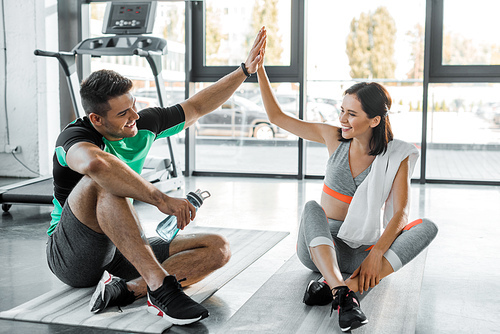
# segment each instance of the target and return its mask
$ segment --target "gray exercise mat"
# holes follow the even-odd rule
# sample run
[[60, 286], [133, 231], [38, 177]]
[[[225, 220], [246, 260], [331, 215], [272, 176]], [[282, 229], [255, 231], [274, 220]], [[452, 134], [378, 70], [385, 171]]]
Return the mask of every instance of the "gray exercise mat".
[[[173, 325], [169, 322], [148, 312], [145, 298], [136, 301], [132, 304], [124, 308], [113, 307], [98, 314], [91, 314], [88, 309], [88, 303], [95, 288], [78, 289], [65, 286], [60, 289], [50, 291], [34, 299], [12, 309], [0, 313], [0, 318], [23, 321], [93, 327], [130, 332], [161, 333]], [[210, 275], [203, 280], [185, 289], [185, 292], [195, 300], [201, 302], [208, 298], [289, 234], [285, 232], [201, 227], [191, 226], [188, 231], [195, 233], [214, 233], [224, 235], [229, 241], [231, 248], [232, 256], [228, 264]]]
[[[318, 273], [313, 273], [302, 265], [295, 254], [243, 305], [218, 333], [275, 333], [291, 334], [295, 333], [306, 334], [342, 333], [338, 325], [338, 316], [336, 311], [330, 316], [330, 305], [324, 306], [308, 306], [303, 304], [302, 300], [305, 289], [309, 281], [320, 276]], [[419, 305], [419, 300], [426, 255], [426, 250], [398, 272], [384, 279], [378, 286], [363, 294], [360, 302], [362, 309], [369, 319], [369, 324], [353, 331], [356, 333], [414, 333]]]

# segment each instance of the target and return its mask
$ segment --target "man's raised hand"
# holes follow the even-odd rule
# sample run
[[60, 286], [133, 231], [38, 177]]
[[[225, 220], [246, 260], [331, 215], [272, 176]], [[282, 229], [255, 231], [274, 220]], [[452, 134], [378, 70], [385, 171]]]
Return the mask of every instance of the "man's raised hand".
[[245, 66], [248, 72], [252, 74], [258, 70], [259, 64], [263, 64], [261, 62], [264, 52], [265, 43], [267, 38], [267, 31], [264, 25], [260, 30], [249, 53], [247, 60], [245, 62]]

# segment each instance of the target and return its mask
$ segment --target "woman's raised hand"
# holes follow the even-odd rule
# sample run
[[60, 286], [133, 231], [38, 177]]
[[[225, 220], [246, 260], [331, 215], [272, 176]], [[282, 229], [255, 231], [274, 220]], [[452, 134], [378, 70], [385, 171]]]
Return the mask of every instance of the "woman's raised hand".
[[267, 37], [267, 31], [264, 25], [260, 30], [249, 53], [247, 60], [245, 62], [245, 66], [248, 72], [252, 74], [256, 72], [261, 65], [262, 67], [264, 51]]

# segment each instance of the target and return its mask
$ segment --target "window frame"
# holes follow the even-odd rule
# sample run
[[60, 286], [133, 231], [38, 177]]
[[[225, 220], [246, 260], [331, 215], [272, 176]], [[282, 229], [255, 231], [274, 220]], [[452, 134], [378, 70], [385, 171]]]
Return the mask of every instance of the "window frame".
[[423, 97], [422, 100], [422, 133], [420, 171], [420, 177], [418, 181], [421, 184], [431, 183], [438, 184], [455, 184], [478, 185], [500, 185], [500, 181], [468, 180], [446, 179], [431, 179], [426, 176], [427, 160], [427, 135], [428, 123], [429, 83], [467, 83], [471, 82], [488, 83], [493, 83], [500, 82], [500, 65], [442, 65], [443, 41], [444, 5], [444, 0], [426, 0], [426, 15], [425, 38], [424, 63]]
[[430, 65], [429, 82], [436, 83], [454, 83], [477, 82], [500, 82], [500, 65], [442, 65], [443, 42], [444, 5], [444, 0], [431, 0], [432, 4], [428, 1], [427, 6], [432, 6], [431, 19], [430, 50]]
[[[491, 185], [500, 186], [500, 181], [460, 180], [430, 179], [426, 177], [427, 133], [428, 116], [429, 88], [429, 83], [466, 83], [470, 82], [495, 83], [500, 82], [500, 65], [442, 65], [444, 2], [450, 0], [426, 0], [424, 68], [422, 111], [422, 124], [420, 174], [420, 178], [410, 180], [415, 183]], [[237, 68], [236, 66], [210, 67], [200, 66], [205, 58], [202, 52], [204, 47], [204, 19], [198, 21], [199, 7], [204, 8], [203, 0], [158, 0], [161, 1], [184, 1], [186, 10], [186, 36], [185, 71], [186, 75], [185, 88], [185, 98], [189, 97], [194, 88], [194, 82], [214, 82], [223, 76]], [[299, 118], [304, 119], [306, 88], [306, 70], [305, 66], [306, 52], [306, 33], [307, 2], [303, 0], [291, 0], [292, 5], [291, 32], [291, 61], [290, 66], [265, 66], [271, 82], [291, 82], [300, 84], [299, 101]], [[298, 170], [296, 175], [288, 174], [238, 173], [214, 172], [197, 172], [194, 168], [195, 149], [194, 132], [187, 128], [185, 139], [185, 176], [198, 175], [230, 176], [311, 179], [321, 179], [316, 175], [306, 175], [305, 171], [306, 149], [304, 141], [299, 137], [298, 142]], [[78, 40], [88, 37], [89, 25], [89, 2], [105, 2], [110, 0], [78, 0], [77, 10]], [[85, 61], [78, 59], [78, 73], [91, 73]], [[71, 20], [67, 25], [68, 29], [74, 27], [75, 21]], [[252, 76], [247, 82], [256, 82], [256, 76]], [[132, 2], [136, 0], [120, 0]], [[201, 27], [202, 33], [198, 32]], [[193, 55], [203, 55], [197, 57]]]
[[[237, 66], [205, 66], [205, 1], [199, 0], [197, 1], [190, 1], [192, 13], [192, 62], [189, 74], [189, 82], [215, 82], [223, 76], [237, 68]], [[303, 63], [303, 52], [298, 51], [304, 49], [304, 31], [303, 27], [304, 21], [304, 1], [298, 0], [291, 0], [291, 35], [290, 66], [272, 66], [266, 65], [266, 70], [271, 81], [274, 82], [300, 82], [303, 77], [302, 65]], [[245, 81], [248, 82], [257, 82], [256, 76], [252, 76]]]
[[[187, 47], [186, 70], [186, 86], [191, 91], [195, 82], [215, 82], [225, 75], [235, 70], [238, 66], [205, 66], [204, 62], [205, 56], [205, 8], [203, 0], [188, 0], [186, 4], [186, 13], [189, 13], [186, 22], [186, 31], [188, 35], [186, 39]], [[291, 0], [291, 25], [290, 66], [272, 66], [266, 65], [266, 71], [271, 83], [277, 83], [290, 82], [299, 84], [299, 118], [304, 119], [306, 88], [305, 58], [306, 50], [305, 38], [306, 34], [306, 3], [302, 0]], [[202, 176], [220, 176], [273, 177], [302, 179], [306, 178], [305, 171], [305, 143], [302, 138], [298, 138], [297, 143], [298, 165], [296, 174], [281, 174], [225, 172], [203, 172], [195, 170], [195, 152], [196, 148], [194, 132], [187, 129], [186, 140], [186, 152], [185, 175]], [[245, 81], [257, 83], [257, 76], [253, 75]]]

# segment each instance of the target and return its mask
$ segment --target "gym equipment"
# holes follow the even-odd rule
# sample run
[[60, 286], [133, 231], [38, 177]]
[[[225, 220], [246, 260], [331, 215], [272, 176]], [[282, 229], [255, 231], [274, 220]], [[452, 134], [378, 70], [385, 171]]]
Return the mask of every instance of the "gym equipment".
[[[146, 58], [154, 76], [158, 98], [158, 102], [161, 107], [166, 106], [166, 97], [165, 84], [161, 72], [161, 59], [167, 52], [167, 41], [161, 38], [141, 35], [152, 32], [156, 10], [156, 1], [142, 2], [108, 2], [103, 23], [102, 33], [112, 33], [116, 35], [85, 39], [75, 46], [71, 52], [56, 52], [37, 50], [33, 51], [36, 56], [52, 57], [57, 59], [64, 72], [67, 82], [76, 118], [83, 117], [85, 114], [80, 100], [78, 75], [76, 69], [76, 55], [89, 55], [93, 57], [110, 56], [138, 56]], [[13, 204], [28, 204], [51, 205], [53, 198], [53, 189], [52, 178], [49, 176], [35, 179], [0, 188], [0, 201], [3, 211], [7, 212]], [[148, 157], [143, 170], [142, 176], [162, 191], [166, 192], [181, 188], [184, 183], [184, 176], [178, 170], [179, 162], [175, 160], [175, 145], [170, 138], [166, 138], [166, 140], [171, 158], [164, 158]]]
[[0, 188], [0, 201], [2, 204], [2, 209], [4, 212], [8, 212], [12, 205], [16, 203], [42, 205], [51, 205], [53, 198], [52, 194], [53, 188], [53, 181], [51, 176], [45, 176], [20, 182]]

